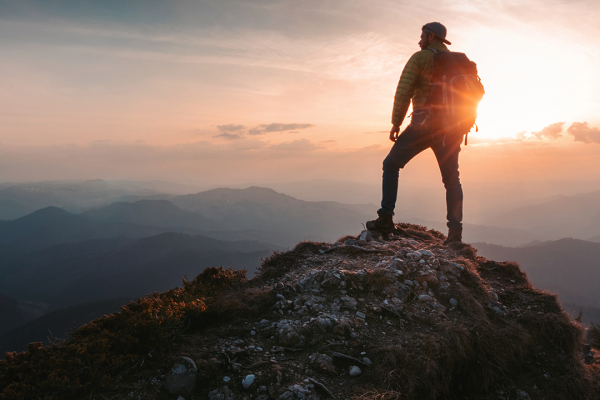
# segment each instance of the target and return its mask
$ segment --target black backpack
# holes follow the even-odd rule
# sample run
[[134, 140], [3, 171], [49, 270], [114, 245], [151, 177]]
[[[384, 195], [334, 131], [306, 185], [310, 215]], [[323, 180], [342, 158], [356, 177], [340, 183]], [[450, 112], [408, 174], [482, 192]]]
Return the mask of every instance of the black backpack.
[[444, 133], [465, 135], [465, 146], [467, 142], [466, 136], [474, 125], [478, 131], [475, 121], [477, 116], [477, 107], [485, 92], [484, 88], [478, 75], [476, 63], [470, 61], [466, 55], [462, 53], [429, 49], [434, 52], [432, 71], [430, 82], [430, 93], [424, 105], [431, 110], [439, 131]]

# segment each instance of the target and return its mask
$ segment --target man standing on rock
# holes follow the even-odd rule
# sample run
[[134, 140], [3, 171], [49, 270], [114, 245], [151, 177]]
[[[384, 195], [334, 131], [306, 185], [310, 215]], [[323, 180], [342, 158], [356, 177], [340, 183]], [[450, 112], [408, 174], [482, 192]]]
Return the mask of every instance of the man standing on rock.
[[[449, 134], [432, 120], [431, 109], [425, 104], [430, 92], [430, 80], [434, 55], [438, 52], [445, 52], [449, 51], [445, 44], [451, 44], [446, 38], [446, 29], [440, 22], [433, 22], [423, 25], [419, 43], [421, 50], [413, 54], [404, 67], [397, 88], [394, 101], [392, 117], [392, 127], [389, 138], [394, 144], [388, 155], [383, 162], [382, 199], [377, 219], [367, 222], [366, 229], [389, 233], [394, 231], [395, 227], [392, 219], [396, 202], [398, 189], [399, 169], [404, 167], [411, 159], [424, 150], [431, 148], [435, 154], [446, 190], [447, 215], [449, 232], [445, 244], [462, 241], [462, 218], [463, 194], [458, 172], [458, 157], [464, 132]], [[412, 100], [413, 111], [410, 125], [399, 135], [399, 130]]]

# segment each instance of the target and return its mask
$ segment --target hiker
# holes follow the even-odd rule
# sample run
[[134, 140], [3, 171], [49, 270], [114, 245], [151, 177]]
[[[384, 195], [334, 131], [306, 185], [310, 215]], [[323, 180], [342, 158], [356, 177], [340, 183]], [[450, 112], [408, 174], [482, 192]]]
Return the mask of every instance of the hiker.
[[[449, 51], [446, 46], [451, 44], [446, 38], [446, 27], [438, 22], [433, 22], [423, 25], [419, 43], [421, 50], [412, 55], [403, 69], [397, 88], [394, 101], [392, 117], [392, 128], [388, 137], [394, 144], [383, 162], [382, 199], [377, 219], [367, 222], [366, 229], [389, 233], [396, 229], [392, 220], [397, 197], [399, 172], [411, 159], [424, 150], [431, 148], [435, 154], [446, 190], [447, 216], [449, 232], [445, 244], [462, 241], [462, 222], [463, 192], [459, 178], [458, 157], [463, 137], [474, 123], [474, 117], [467, 130], [462, 123], [459, 129], [454, 125], [447, 124], [447, 119], [438, 118], [440, 108], [431, 104], [430, 93], [430, 82], [432, 78], [434, 55]], [[406, 115], [412, 98], [413, 110], [409, 126], [400, 134], [399, 129]], [[453, 55], [460, 55], [476, 69], [475, 63], [470, 62], [463, 53], [446, 53]], [[444, 91], [447, 84], [444, 77]], [[481, 89], [483, 97], [483, 87], [478, 83]], [[475, 71], [475, 78], [479, 81]]]

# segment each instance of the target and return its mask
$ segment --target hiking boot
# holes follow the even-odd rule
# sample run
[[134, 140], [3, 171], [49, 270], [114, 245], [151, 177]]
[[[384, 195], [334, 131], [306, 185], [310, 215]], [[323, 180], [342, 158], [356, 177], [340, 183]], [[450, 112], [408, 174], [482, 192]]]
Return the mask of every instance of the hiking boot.
[[392, 219], [393, 215], [385, 213], [381, 211], [377, 211], [378, 219], [369, 221], [366, 224], [366, 228], [371, 231], [378, 231], [384, 233], [390, 233], [395, 230], [395, 226]]
[[450, 243], [458, 243], [462, 242], [462, 228], [449, 228], [449, 233], [448, 231], [447, 239], [442, 244], [446, 245]]

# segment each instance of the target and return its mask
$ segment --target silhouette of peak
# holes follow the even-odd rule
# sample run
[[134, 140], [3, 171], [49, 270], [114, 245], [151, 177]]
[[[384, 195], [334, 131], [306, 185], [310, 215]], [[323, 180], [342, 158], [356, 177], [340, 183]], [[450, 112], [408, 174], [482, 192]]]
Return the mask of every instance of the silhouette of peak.
[[278, 204], [301, 203], [306, 203], [303, 201], [295, 198], [275, 191], [273, 189], [255, 186], [253, 186], [243, 189], [218, 188], [194, 194], [179, 196], [178, 199], [187, 199], [220, 200], [240, 202], [242, 201], [259, 202], [266, 204]]
[[173, 211], [179, 211], [184, 212], [178, 207], [167, 200], [140, 200], [132, 203], [128, 202], [116, 202], [104, 207], [87, 211], [81, 214], [82, 216], [89, 217], [95, 217], [115, 215], [119, 214], [128, 215], [132, 213], [138, 213], [142, 212], [149, 213], [163, 213], [166, 211], [172, 212]]
[[59, 207], [49, 206], [38, 210], [26, 216], [20, 218], [15, 221], [32, 221], [47, 222], [63, 220], [67, 217], [71, 217], [75, 214], [72, 214]]

